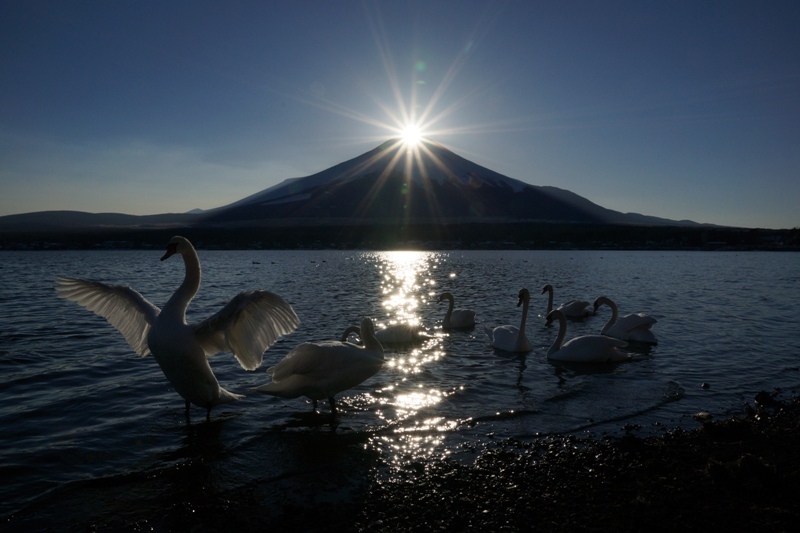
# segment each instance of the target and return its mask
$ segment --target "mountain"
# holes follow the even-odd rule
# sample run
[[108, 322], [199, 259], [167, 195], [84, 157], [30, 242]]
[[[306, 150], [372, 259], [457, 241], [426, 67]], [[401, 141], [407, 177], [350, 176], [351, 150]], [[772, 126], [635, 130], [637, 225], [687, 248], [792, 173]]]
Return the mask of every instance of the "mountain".
[[172, 227], [189, 226], [201, 220], [197, 214], [188, 213], [182, 214], [134, 215], [115, 213], [92, 213], [62, 210], [64, 211], [46, 211], [9, 215], [0, 217], [0, 231], [9, 232], [50, 232], [112, 230], [121, 228], [146, 230]]
[[417, 150], [411, 150], [397, 141], [387, 141], [369, 152], [310, 176], [290, 179], [229, 205], [209, 211], [203, 216], [205, 224], [220, 225], [258, 223], [292, 220], [304, 224], [332, 220], [369, 223], [426, 223], [516, 221], [670, 225], [692, 225], [689, 221], [675, 221], [607, 209], [569, 191], [549, 186], [536, 186], [500, 174], [461, 157], [437, 143], [427, 141]]
[[516, 222], [655, 226], [701, 226], [691, 221], [677, 221], [607, 209], [569, 191], [551, 186], [536, 186], [500, 174], [461, 157], [437, 143], [426, 141], [416, 150], [411, 150], [397, 141], [387, 141], [371, 151], [310, 176], [290, 179], [228, 205], [205, 211], [197, 210], [188, 213], [139, 216], [111, 213], [89, 213], [70, 211], [49, 211], [0, 217], [0, 233], [44, 233], [130, 231], [145, 231], [190, 228], [198, 230], [276, 226], [328, 227], [332, 225], [354, 226], [420, 224], [439, 226], [454, 224], [512, 223]]

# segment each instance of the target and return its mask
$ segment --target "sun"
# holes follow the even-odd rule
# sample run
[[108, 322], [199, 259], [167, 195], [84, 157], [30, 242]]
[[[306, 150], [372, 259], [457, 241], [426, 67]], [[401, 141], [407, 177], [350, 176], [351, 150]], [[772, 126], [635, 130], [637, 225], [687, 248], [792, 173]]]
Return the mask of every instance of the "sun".
[[423, 139], [422, 129], [416, 124], [412, 123], [407, 123], [400, 131], [400, 138], [404, 145], [410, 148], [418, 147]]

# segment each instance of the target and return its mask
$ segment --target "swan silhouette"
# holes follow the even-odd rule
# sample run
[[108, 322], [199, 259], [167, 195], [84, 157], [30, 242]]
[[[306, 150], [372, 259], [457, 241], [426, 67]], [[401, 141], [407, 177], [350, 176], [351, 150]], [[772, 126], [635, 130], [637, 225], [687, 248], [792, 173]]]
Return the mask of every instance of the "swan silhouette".
[[433, 337], [425, 331], [418, 325], [413, 325], [405, 323], [395, 323], [375, 330], [375, 335], [378, 341], [383, 345], [389, 345], [393, 344], [400, 345], [414, 344], [419, 343]]
[[567, 362], [614, 362], [630, 359], [629, 355], [620, 349], [628, 344], [624, 341], [602, 335], [588, 335], [576, 337], [563, 344], [567, 326], [566, 317], [562, 311], [555, 309], [548, 314], [548, 321], [559, 320], [559, 331], [556, 339], [547, 352], [548, 359]]
[[511, 325], [504, 325], [493, 328], [485, 328], [485, 332], [494, 348], [510, 352], [530, 352], [533, 348], [525, 334], [525, 329], [530, 300], [530, 295], [528, 289], [524, 288], [519, 291], [517, 307], [523, 306], [521, 321], [519, 328]]
[[[594, 310], [591, 309], [588, 301], [580, 300], [575, 299], [561, 304], [557, 309], [561, 311], [567, 318], [574, 319], [579, 319], [584, 318], [593, 314]], [[546, 317], [553, 310], [554, 296], [554, 291], [551, 284], [546, 284], [542, 290], [542, 294], [548, 293], [548, 303]], [[552, 320], [548, 319], [545, 326], [551, 326]]]
[[[371, 319], [365, 317], [361, 322], [359, 333], [364, 346], [338, 341], [309, 342], [298, 345], [293, 349], [279, 362], [266, 371], [272, 375], [271, 382], [252, 389], [253, 391], [288, 399], [306, 396], [312, 400], [314, 409], [317, 409], [317, 400], [328, 398], [332, 413], [336, 412], [335, 394], [355, 387], [368, 379], [380, 370], [384, 361], [384, 350], [375, 335], [374, 325]], [[356, 329], [348, 328], [343, 335], [348, 335]]]
[[470, 309], [454, 309], [454, 296], [449, 292], [444, 292], [438, 297], [437, 304], [447, 299], [448, 303], [448, 309], [442, 323], [443, 329], [465, 329], [475, 327], [475, 311]]
[[604, 304], [610, 307], [612, 312], [612, 316], [602, 329], [600, 334], [628, 341], [651, 345], [655, 345], [659, 342], [650, 328], [656, 323], [656, 319], [644, 313], [629, 314], [618, 318], [618, 309], [615, 303], [609, 297], [601, 296], [594, 301], [595, 313], [599, 307]]
[[211, 407], [242, 398], [242, 395], [232, 393], [219, 386], [206, 357], [221, 352], [232, 352], [242, 367], [247, 370], [255, 370], [262, 362], [263, 354], [279, 337], [295, 330], [300, 321], [289, 303], [274, 293], [258, 290], [239, 293], [214, 315], [196, 324], [187, 324], [185, 314], [187, 307], [199, 289], [201, 278], [200, 260], [192, 244], [184, 237], [176, 236], [171, 239], [162, 261], [177, 253], [182, 256], [186, 271], [183, 281], [161, 310], [130, 287], [57, 276], [57, 288], [60, 297], [75, 302], [105, 319], [119, 331], [138, 355], [145, 356], [152, 354], [166, 377], [175, 389], [185, 400], [187, 418], [189, 414], [190, 403], [207, 409], [206, 418], [210, 419]]
[[349, 338], [351, 334], [355, 334], [360, 338], [361, 333], [359, 326], [350, 326], [344, 330], [340, 339], [341, 342], [349, 342]]

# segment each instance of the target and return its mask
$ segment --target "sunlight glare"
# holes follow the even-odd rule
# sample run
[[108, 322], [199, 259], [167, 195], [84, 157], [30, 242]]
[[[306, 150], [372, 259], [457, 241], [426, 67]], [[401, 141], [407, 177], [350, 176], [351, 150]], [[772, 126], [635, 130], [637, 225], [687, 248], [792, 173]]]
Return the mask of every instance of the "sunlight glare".
[[400, 137], [404, 145], [409, 148], [416, 148], [423, 139], [422, 131], [418, 124], [410, 123], [404, 126], [400, 133]]

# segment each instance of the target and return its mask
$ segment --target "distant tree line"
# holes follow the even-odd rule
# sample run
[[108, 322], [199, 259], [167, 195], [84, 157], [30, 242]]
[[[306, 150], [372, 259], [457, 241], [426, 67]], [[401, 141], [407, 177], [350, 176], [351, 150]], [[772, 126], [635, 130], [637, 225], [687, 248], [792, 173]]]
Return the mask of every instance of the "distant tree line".
[[706, 226], [649, 226], [561, 223], [508, 222], [499, 223], [421, 224], [351, 224], [316, 226], [249, 227], [239, 228], [190, 227], [161, 229], [97, 229], [78, 231], [0, 234], [0, 249], [37, 249], [48, 248], [85, 249], [108, 248], [160, 248], [174, 234], [184, 235], [202, 248], [244, 249], [349, 248], [374, 249], [409, 248], [435, 249], [440, 248], [457, 249], [510, 248], [535, 249], [580, 248], [589, 249], [767, 249], [790, 250], [800, 247], [800, 229], [783, 230], [749, 229]]

